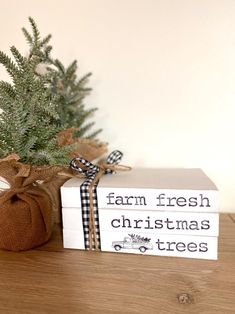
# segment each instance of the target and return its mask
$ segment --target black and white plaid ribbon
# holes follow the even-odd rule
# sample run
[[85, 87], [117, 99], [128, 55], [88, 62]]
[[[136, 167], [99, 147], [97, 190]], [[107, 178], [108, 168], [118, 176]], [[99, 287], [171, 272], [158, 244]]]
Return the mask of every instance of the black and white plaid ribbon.
[[[89, 189], [97, 174], [100, 170], [100, 167], [97, 165], [95, 165], [81, 157], [76, 157], [70, 161], [70, 167], [75, 171], [83, 175], [87, 179], [81, 184], [80, 189], [81, 205], [82, 215], [84, 234], [84, 239], [85, 249], [89, 249], [91, 247], [90, 240], [90, 230], [89, 226], [90, 220], [90, 198]], [[100, 235], [99, 222], [98, 209], [97, 190], [97, 186], [98, 182], [92, 187], [92, 197], [94, 212], [95, 233], [98, 244], [98, 248], [100, 249]], [[117, 165], [120, 161], [123, 155], [121, 151], [115, 150], [108, 157], [105, 164], [113, 165]], [[103, 174], [109, 174], [115, 172], [107, 167]], [[92, 243], [92, 249], [95, 249], [95, 245], [96, 244]]]

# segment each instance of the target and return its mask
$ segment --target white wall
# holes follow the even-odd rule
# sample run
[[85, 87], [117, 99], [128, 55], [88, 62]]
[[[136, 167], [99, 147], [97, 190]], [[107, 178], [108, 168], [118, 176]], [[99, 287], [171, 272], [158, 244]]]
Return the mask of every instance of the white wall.
[[[82, 74], [92, 70], [91, 85], [94, 89], [93, 94], [87, 101], [91, 106], [97, 106], [99, 110], [95, 117], [97, 127], [103, 127], [102, 140], [109, 142], [110, 151], [116, 147], [125, 153], [124, 163], [134, 166], [153, 167], [201, 167], [214, 181], [221, 191], [221, 211], [235, 211], [235, 48], [235, 0], [74, 0], [35, 0], [0, 0], [0, 49], [8, 52], [10, 45], [14, 44], [24, 52], [26, 45], [20, 28], [28, 25], [27, 16], [35, 17], [43, 36], [50, 32], [53, 36], [54, 55], [61, 59], [67, 64], [74, 59], [78, 59]], [[0, 76], [4, 80], [7, 76], [1, 67]]]

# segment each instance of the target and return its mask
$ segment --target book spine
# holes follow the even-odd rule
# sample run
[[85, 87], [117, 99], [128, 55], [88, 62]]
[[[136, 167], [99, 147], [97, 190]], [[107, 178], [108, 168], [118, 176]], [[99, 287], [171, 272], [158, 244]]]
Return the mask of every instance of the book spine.
[[191, 258], [206, 259], [217, 260], [218, 237], [189, 236], [183, 235], [157, 235], [137, 233], [133, 234], [125, 233], [115, 233], [103, 231], [101, 234], [101, 251], [115, 252], [162, 256], [170, 256]]
[[65, 229], [64, 227], [63, 232], [63, 246], [64, 248], [73, 249], [79, 249], [84, 250], [85, 248], [84, 241], [84, 237], [83, 230], [81, 229]]
[[118, 188], [106, 188], [102, 187], [97, 189], [98, 203], [99, 208], [106, 208], [113, 209], [117, 208], [126, 209], [136, 209], [141, 210], [143, 209], [165, 211], [177, 211], [204, 212], [218, 212], [218, 190], [187, 190], [165, 189], [160, 190], [158, 189], [148, 189]]
[[[146, 232], [156, 234], [182, 234], [189, 235], [212, 236], [219, 236], [219, 214], [215, 213], [198, 213], [176, 212], [144, 211], [140, 211], [132, 210], [134, 211], [115, 209], [99, 209], [99, 223], [100, 229], [109, 232]], [[83, 230], [81, 208], [62, 208], [63, 226], [66, 229], [79, 230]]]
[[63, 185], [60, 189], [61, 193], [61, 198], [62, 208], [80, 208], [81, 206], [80, 188], [78, 187], [63, 187]]
[[[187, 235], [152, 234], [146, 233], [132, 233], [122, 232], [118, 233], [101, 230], [101, 251], [126, 253], [150, 255], [163, 256], [169, 256], [216, 260], [218, 252], [218, 237], [191, 236]], [[63, 240], [64, 248], [85, 250], [82, 230], [70, 229], [63, 229]]]
[[177, 212], [144, 211], [112, 209], [99, 209], [99, 219], [100, 229], [109, 232], [130, 232], [132, 233], [139, 232], [155, 234], [170, 234], [175, 235], [179, 234], [207, 236], [219, 236], [219, 214], [215, 213], [199, 213]]

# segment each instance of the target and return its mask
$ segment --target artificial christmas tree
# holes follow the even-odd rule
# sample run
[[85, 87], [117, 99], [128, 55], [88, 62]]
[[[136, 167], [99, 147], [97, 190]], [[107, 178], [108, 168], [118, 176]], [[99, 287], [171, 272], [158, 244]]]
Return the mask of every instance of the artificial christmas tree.
[[24, 28], [22, 29], [30, 48], [30, 56], [37, 56], [40, 62], [37, 66], [35, 71], [38, 76], [43, 77], [47, 81], [48, 87], [52, 95], [57, 97], [57, 111], [59, 115], [60, 124], [63, 126], [63, 129], [74, 128], [74, 137], [83, 137], [93, 139], [101, 132], [101, 129], [90, 131], [94, 124], [94, 122], [86, 122], [98, 108], [92, 108], [86, 109], [84, 103], [84, 98], [89, 95], [91, 88], [86, 86], [91, 75], [91, 73], [87, 73], [79, 78], [77, 76], [78, 67], [76, 59], [66, 68], [59, 59], [54, 59], [51, 55], [52, 47], [49, 43], [51, 35], [47, 35], [44, 39], [40, 40], [40, 33], [36, 24], [32, 18], [28, 18], [32, 28], [32, 35]]
[[[5, 67], [11, 78], [11, 82], [0, 82], [0, 175], [8, 189], [1, 189], [0, 198], [0, 248], [18, 251], [32, 248], [41, 244], [48, 240], [51, 234], [53, 221], [52, 216], [53, 210], [59, 208], [59, 186], [68, 179], [59, 175], [60, 172], [66, 170], [70, 159], [70, 155], [73, 149], [80, 150], [76, 142], [60, 144], [58, 134], [68, 127], [76, 127], [82, 136], [93, 125], [84, 123], [86, 119], [95, 109], [85, 110], [82, 101], [88, 91], [84, 86], [87, 76], [76, 82], [76, 65], [75, 61], [66, 71], [58, 60], [53, 60], [49, 55], [52, 47], [48, 45], [50, 34], [42, 40], [34, 20], [29, 18], [32, 28], [32, 34], [22, 29], [30, 45], [30, 50], [27, 57], [23, 56], [15, 47], [11, 47], [11, 52], [14, 58], [13, 60], [4, 53], [0, 51], [0, 63]], [[43, 63], [48, 65], [46, 73], [40, 75], [39, 68]], [[98, 132], [94, 132], [90, 137], [94, 136]], [[79, 116], [74, 118], [73, 114]]]

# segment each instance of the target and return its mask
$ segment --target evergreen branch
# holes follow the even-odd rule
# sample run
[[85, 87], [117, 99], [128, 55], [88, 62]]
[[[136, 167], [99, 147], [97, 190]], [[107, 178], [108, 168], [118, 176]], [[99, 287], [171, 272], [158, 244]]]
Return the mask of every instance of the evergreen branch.
[[[82, 102], [81, 101], [84, 99], [84, 95], [82, 95], [79, 93], [76, 93], [72, 94], [66, 97], [66, 100], [67, 106], [71, 105], [73, 106], [78, 104]], [[83, 108], [78, 108], [81, 109]]]
[[48, 45], [50, 46], [46, 46], [45, 50], [44, 48], [45, 58], [46, 60], [44, 61], [49, 60], [50, 60], [49, 57], [50, 53], [52, 49], [52, 46]]
[[53, 165], [53, 161], [54, 161], [50, 153], [46, 150], [38, 150], [36, 151], [31, 153], [27, 159], [25, 161], [30, 163], [34, 162], [39, 165], [50, 164], [51, 164], [51, 160]]
[[0, 63], [5, 67], [7, 71], [10, 75], [12, 78], [16, 78], [20, 76], [20, 72], [16, 65], [4, 52], [0, 51]]
[[96, 123], [94, 122], [90, 122], [89, 124], [88, 122], [85, 126], [81, 127], [80, 128], [78, 132], [79, 136], [80, 137], [84, 137], [85, 133]]
[[99, 129], [85, 136], [85, 138], [89, 139], [93, 139], [97, 137], [97, 135], [101, 133], [102, 131], [102, 129]]
[[10, 99], [14, 99], [16, 95], [15, 92], [15, 91], [13, 87], [10, 83], [4, 81], [0, 81], [0, 94], [3, 94], [0, 96], [4, 97], [4, 95], [10, 98]]
[[47, 35], [40, 43], [39, 48], [42, 47], [43, 47], [48, 44], [48, 43], [50, 40], [52, 36], [51, 34]]
[[[10, 100], [9, 99], [7, 95], [6, 94], [4, 98], [4, 95], [1, 95], [0, 98], [0, 109], [4, 111], [5, 112], [6, 110], [6, 112], [11, 110], [12, 106], [12, 101]], [[0, 120], [2, 119], [1, 114], [2, 116], [2, 112], [1, 111]]]
[[25, 64], [25, 59], [17, 49], [16, 47], [12, 46], [10, 49], [17, 63], [20, 68], [24, 68]]
[[89, 94], [92, 90], [92, 88], [86, 87], [87, 88], [82, 87], [78, 87], [78, 90], [85, 95], [84, 96], [84, 97]]
[[54, 64], [59, 70], [62, 74], [65, 74], [65, 68], [61, 62], [57, 59], [55, 61], [54, 59]]
[[78, 121], [79, 124], [82, 125], [86, 119], [92, 115], [96, 110], [99, 110], [96, 108], [92, 108], [86, 111], [83, 110], [83, 111], [80, 115], [77, 121]]
[[32, 136], [27, 139], [29, 140], [25, 142], [23, 148], [22, 154], [25, 155], [26, 155], [32, 150], [33, 150], [34, 147], [37, 141], [37, 137], [36, 136]]
[[65, 74], [65, 78], [63, 79], [68, 80], [69, 80], [73, 78], [73, 76], [76, 80], [77, 63], [77, 62], [75, 59], [68, 67]]
[[37, 65], [41, 63], [41, 59], [40, 56], [35, 55], [31, 55], [30, 60], [29, 64], [28, 62], [28, 67], [32, 72], [33, 73], [35, 74], [36, 73], [36, 69]]
[[81, 78], [77, 83], [76, 86], [79, 86], [87, 82], [87, 81], [92, 74], [90, 71], [89, 73], [88, 73]]
[[34, 45], [38, 46], [38, 45], [40, 38], [40, 34], [36, 24], [33, 18], [31, 17], [29, 17], [29, 21], [31, 25], [33, 33], [33, 41]]
[[52, 106], [54, 106], [50, 103], [45, 103], [43, 110], [45, 113], [53, 119], [58, 121], [59, 119], [59, 115], [54, 107], [54, 110], [52, 110]]
[[27, 42], [31, 45], [33, 44], [33, 38], [32, 37], [27, 30], [26, 30], [23, 26], [22, 31], [25, 37]]

